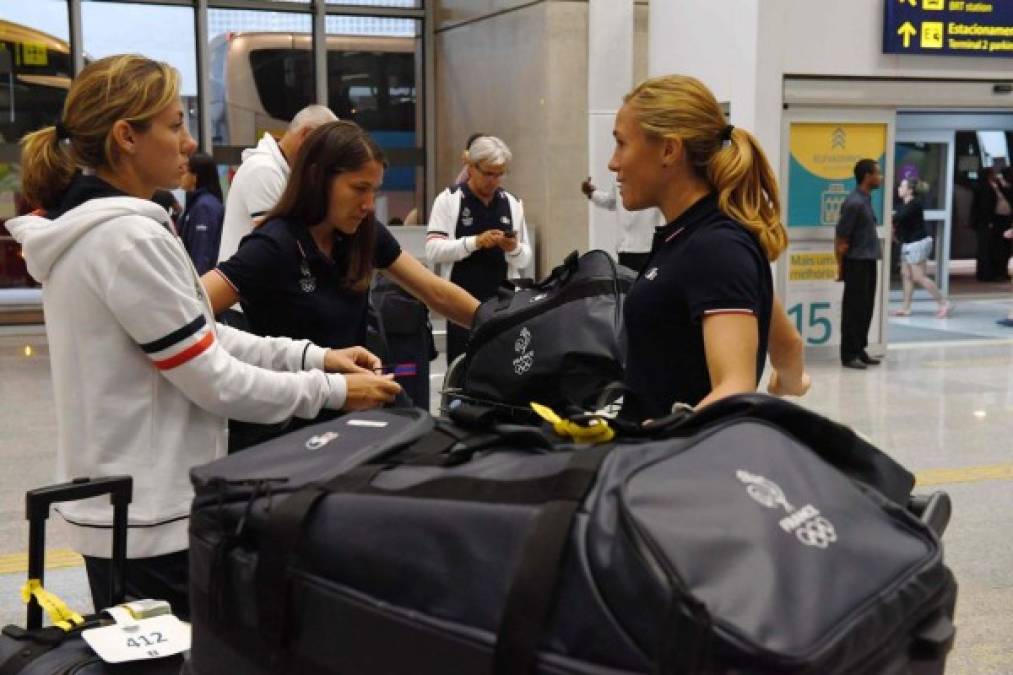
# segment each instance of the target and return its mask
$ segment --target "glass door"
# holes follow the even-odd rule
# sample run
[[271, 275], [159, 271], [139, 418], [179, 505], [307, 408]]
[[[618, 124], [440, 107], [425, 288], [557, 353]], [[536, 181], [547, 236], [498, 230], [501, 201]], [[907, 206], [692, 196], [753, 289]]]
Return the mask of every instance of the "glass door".
[[[910, 131], [897, 131], [894, 147], [894, 178], [890, 187], [893, 191], [895, 208], [899, 208], [902, 202], [897, 196], [897, 189], [903, 180], [916, 187], [920, 199], [924, 207], [924, 217], [930, 235], [934, 237], [934, 244], [927, 268], [928, 274], [935, 280], [945, 296], [949, 289], [949, 276], [950, 246], [952, 229], [953, 171], [953, 152], [954, 132]], [[890, 292], [899, 299], [901, 286], [900, 265], [900, 245], [894, 245], [890, 262]], [[928, 293], [919, 287], [915, 291], [915, 299], [928, 298]]]

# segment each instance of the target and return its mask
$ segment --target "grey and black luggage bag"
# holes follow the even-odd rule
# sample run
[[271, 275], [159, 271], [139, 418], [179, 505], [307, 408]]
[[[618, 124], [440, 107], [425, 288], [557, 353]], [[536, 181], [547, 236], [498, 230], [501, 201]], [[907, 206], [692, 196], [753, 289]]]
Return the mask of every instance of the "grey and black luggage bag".
[[497, 296], [482, 303], [476, 314], [463, 363], [460, 367], [459, 395], [463, 398], [526, 408], [532, 400], [561, 409], [573, 406], [585, 408], [593, 405], [597, 396], [606, 385], [622, 380], [625, 360], [623, 328], [623, 305], [625, 296], [635, 277], [630, 270], [618, 266], [607, 252], [595, 249], [579, 257], [575, 250], [543, 280], [537, 283], [506, 282]]
[[461, 674], [805, 673], [810, 674], [941, 674], [953, 637], [954, 579], [944, 564], [938, 534], [904, 507], [914, 481], [910, 474], [845, 428], [784, 401], [753, 396], [730, 399], [644, 437], [586, 447], [561, 442], [536, 427], [505, 426], [469, 431], [414, 409], [351, 414], [191, 471], [196, 493], [191, 526], [192, 669], [198, 675], [228, 672], [438, 675]]

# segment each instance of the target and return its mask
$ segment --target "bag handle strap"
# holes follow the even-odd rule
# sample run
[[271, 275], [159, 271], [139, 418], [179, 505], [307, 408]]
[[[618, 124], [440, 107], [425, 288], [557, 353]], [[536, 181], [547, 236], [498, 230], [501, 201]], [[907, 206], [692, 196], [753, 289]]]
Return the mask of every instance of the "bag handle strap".
[[[561, 480], [554, 487], [555, 497], [542, 508], [525, 542], [521, 558], [511, 583], [498, 629], [494, 660], [494, 675], [527, 675], [532, 672], [537, 656], [537, 651], [556, 600], [559, 580], [562, 570], [571, 527], [576, 513], [597, 477], [598, 471], [608, 452], [607, 447], [597, 447], [575, 452], [568, 466], [559, 476]], [[573, 483], [562, 480], [564, 475], [575, 476]]]
[[309, 517], [322, 498], [334, 492], [354, 491], [369, 484], [375, 475], [386, 467], [382, 463], [357, 467], [323, 484], [310, 485], [292, 494], [271, 511], [264, 537], [265, 545], [260, 546], [256, 571], [258, 623], [261, 629], [261, 634], [277, 658], [286, 640], [288, 619], [289, 580], [286, 571], [291, 558], [299, 549]]
[[546, 279], [534, 285], [534, 288], [545, 289], [555, 285], [560, 285], [566, 282], [578, 269], [580, 256], [578, 250], [572, 250], [566, 257], [560, 265], [554, 268]]

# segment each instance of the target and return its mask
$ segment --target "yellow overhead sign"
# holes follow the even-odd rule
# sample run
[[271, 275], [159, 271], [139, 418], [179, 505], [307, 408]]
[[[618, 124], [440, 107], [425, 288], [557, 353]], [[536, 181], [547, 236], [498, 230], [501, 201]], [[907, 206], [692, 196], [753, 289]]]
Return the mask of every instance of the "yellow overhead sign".
[[1013, 56], [1013, 0], [886, 0], [883, 43], [883, 53], [985, 56]]

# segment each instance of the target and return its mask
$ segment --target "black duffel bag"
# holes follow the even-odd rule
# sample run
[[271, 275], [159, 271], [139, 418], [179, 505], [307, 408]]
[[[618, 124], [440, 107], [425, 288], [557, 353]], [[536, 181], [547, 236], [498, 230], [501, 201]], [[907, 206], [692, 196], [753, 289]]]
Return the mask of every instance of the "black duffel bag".
[[[834, 466], [839, 449], [801, 443], [792, 427], [816, 427], [822, 418], [804, 411], [783, 415], [787, 403], [771, 400], [773, 415], [754, 399], [747, 414], [731, 398], [729, 418], [707, 409], [713, 420], [667, 438], [631, 440], [592, 447], [561, 444], [534, 427], [508, 426], [470, 433], [415, 409], [353, 414], [191, 471], [196, 493], [191, 525], [192, 665], [197, 675], [224, 673], [376, 673], [385, 675], [714, 673], [941, 674], [950, 645], [956, 588], [935, 532], [890, 498]], [[862, 461], [890, 470], [886, 456]], [[882, 455], [869, 445], [853, 451]]]
[[533, 400], [558, 408], [592, 406], [596, 395], [609, 384], [623, 379], [625, 358], [623, 331], [623, 304], [625, 295], [635, 278], [632, 271], [619, 267], [605, 251], [595, 250], [580, 256], [575, 251], [542, 282], [517, 287], [516, 282], [506, 282], [497, 296], [483, 303], [477, 311], [463, 364], [460, 384], [463, 395], [481, 400], [525, 407]]

